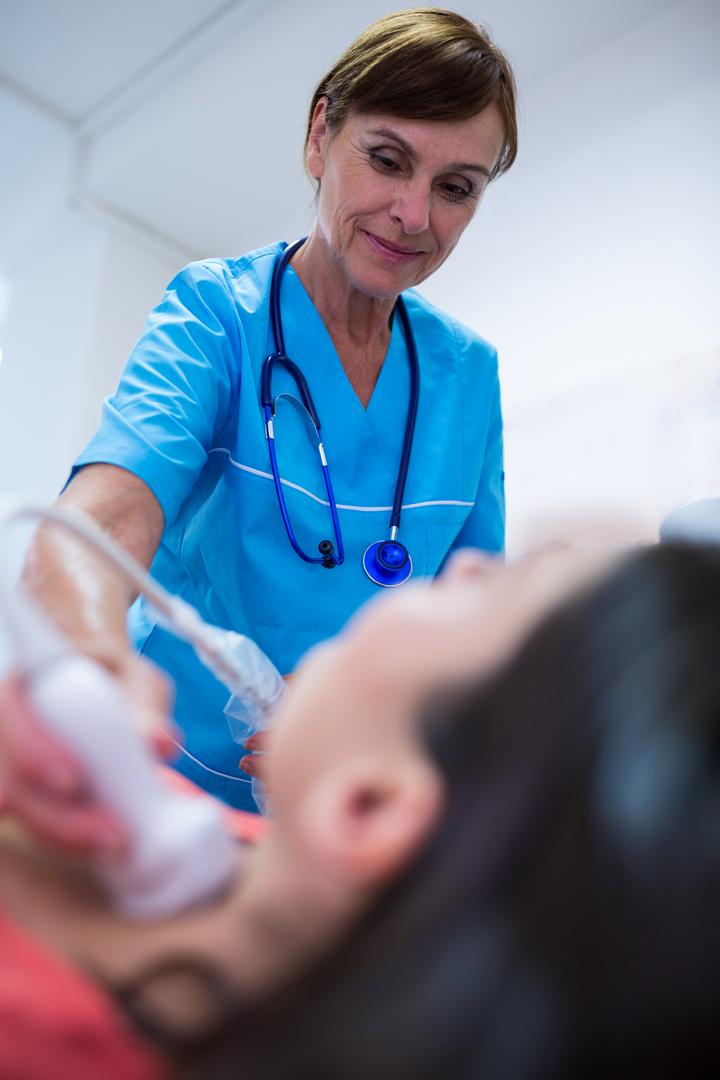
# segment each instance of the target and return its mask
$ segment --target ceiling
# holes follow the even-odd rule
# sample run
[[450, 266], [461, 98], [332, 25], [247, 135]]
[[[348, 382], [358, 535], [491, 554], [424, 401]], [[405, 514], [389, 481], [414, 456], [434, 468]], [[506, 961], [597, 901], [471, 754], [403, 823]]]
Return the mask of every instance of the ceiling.
[[[226, 254], [296, 232], [309, 217], [313, 193], [303, 177], [301, 149], [306, 107], [316, 80], [358, 31], [388, 10], [409, 5], [377, 0], [122, 0], [0, 0], [0, 78], [6, 93], [71, 135], [80, 153], [80, 185], [85, 195], [192, 254]], [[508, 52], [517, 73], [523, 110], [531, 109], [534, 90], [554, 69], [575, 63], [671, 4], [672, 0], [505, 0], [473, 0], [459, 5], [463, 13], [490, 26], [495, 40]]]
[[70, 122], [79, 122], [101, 103], [122, 90], [150, 67], [238, 5], [234, 0], [136, 0], [47, 0], [0, 0], [0, 73]]

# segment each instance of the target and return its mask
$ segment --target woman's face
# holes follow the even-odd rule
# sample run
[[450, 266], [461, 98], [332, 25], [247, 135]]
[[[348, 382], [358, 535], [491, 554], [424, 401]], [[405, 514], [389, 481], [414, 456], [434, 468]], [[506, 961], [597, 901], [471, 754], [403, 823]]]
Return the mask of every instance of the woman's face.
[[410, 755], [425, 756], [417, 728], [418, 706], [430, 692], [459, 680], [481, 676], [503, 662], [545, 612], [607, 565], [608, 557], [585, 551], [551, 548], [509, 566], [469, 550], [458, 554], [440, 579], [431, 584], [417, 583], [377, 597], [363, 608], [336, 638], [313, 649], [302, 663], [276, 720], [267, 772], [277, 824], [291, 824], [299, 801], [321, 774], [344, 762], [381, 755], [400, 764]]
[[318, 227], [333, 256], [355, 288], [376, 298], [392, 297], [424, 280], [446, 260], [474, 213], [504, 145], [504, 130], [500, 112], [495, 103], [469, 119], [453, 121], [408, 120], [385, 114], [353, 113], [337, 131], [326, 128], [324, 98], [316, 108], [307, 153], [309, 171], [319, 182]]

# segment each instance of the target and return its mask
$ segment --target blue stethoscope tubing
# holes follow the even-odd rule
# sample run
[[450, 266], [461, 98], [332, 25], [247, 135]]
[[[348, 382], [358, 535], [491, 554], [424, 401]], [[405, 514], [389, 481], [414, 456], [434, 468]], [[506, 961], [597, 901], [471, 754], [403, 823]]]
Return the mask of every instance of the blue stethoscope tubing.
[[[284, 249], [274, 265], [270, 296], [270, 318], [276, 351], [264, 360], [261, 375], [261, 401], [264, 411], [266, 436], [273, 478], [279, 506], [289, 541], [298, 556], [306, 562], [332, 568], [344, 562], [345, 554], [339, 517], [321, 432], [320, 420], [306, 379], [297, 364], [288, 357], [285, 346], [280, 304], [280, 287], [285, 269], [296, 252], [305, 242], [305, 237]], [[318, 545], [320, 556], [311, 556], [302, 550], [293, 530], [284, 496], [275, 447], [274, 427], [275, 403], [272, 394], [273, 369], [278, 365], [284, 367], [294, 380], [300, 394], [301, 401], [315, 429], [319, 456], [334, 528], [335, 544], [325, 539]], [[420, 375], [416, 344], [403, 298], [399, 295], [396, 305], [406, 340], [410, 370], [410, 390], [404, 438], [391, 515], [389, 539], [370, 544], [363, 554], [363, 569], [373, 582], [384, 587], [396, 587], [405, 583], [412, 574], [412, 560], [405, 546], [397, 540], [403, 500], [413, 441], [419, 399]]]

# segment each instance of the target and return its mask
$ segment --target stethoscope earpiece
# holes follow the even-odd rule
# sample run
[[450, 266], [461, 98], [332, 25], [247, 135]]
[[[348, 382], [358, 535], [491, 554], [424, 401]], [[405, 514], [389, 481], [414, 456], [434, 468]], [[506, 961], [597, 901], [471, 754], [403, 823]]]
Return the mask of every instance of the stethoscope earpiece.
[[318, 545], [318, 549], [322, 557], [322, 566], [331, 569], [339, 565], [337, 560], [334, 556], [334, 546], [332, 541], [326, 539], [321, 541]]
[[370, 545], [365, 551], [363, 557], [363, 567], [366, 574], [374, 583], [386, 588], [399, 586], [405, 583], [411, 575], [413, 570], [412, 559], [403, 544], [393, 540], [383, 540]]

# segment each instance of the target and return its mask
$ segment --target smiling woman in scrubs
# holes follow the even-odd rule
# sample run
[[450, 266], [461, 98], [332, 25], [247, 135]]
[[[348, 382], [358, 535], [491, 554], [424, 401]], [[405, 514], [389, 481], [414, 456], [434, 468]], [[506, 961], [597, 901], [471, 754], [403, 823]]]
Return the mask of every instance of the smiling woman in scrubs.
[[[321, 422], [345, 553], [344, 562], [329, 569], [302, 561], [288, 539], [272, 478], [260, 390], [263, 362], [276, 349], [269, 309], [272, 273], [286, 244], [278, 242], [234, 259], [205, 260], [181, 270], [150, 317], [115, 393], [106, 403], [99, 431], [77, 461], [62, 501], [87, 511], [148, 566], [163, 584], [198, 608], [205, 619], [250, 635], [285, 674], [312, 645], [336, 632], [358, 606], [379, 590], [363, 569], [363, 553], [374, 541], [388, 539], [411, 391], [408, 333], [394, 311], [402, 293], [419, 362], [419, 398], [398, 538], [410, 552], [415, 576], [435, 576], [452, 550], [467, 545], [497, 553], [503, 548], [504, 516], [501, 418], [496, 353], [484, 340], [411, 290], [443, 264], [471, 220], [489, 181], [511, 167], [517, 142], [513, 77], [507, 62], [485, 33], [459, 15], [431, 8], [392, 13], [367, 29], [320, 82], [311, 102], [305, 149], [307, 169], [317, 185], [317, 221], [281, 277], [279, 296], [286, 351], [306, 378]], [[28, 573], [34, 588], [82, 646], [118, 673], [145, 710], [166, 711], [165, 692], [153, 667], [134, 658], [127, 645], [124, 614], [133, 598], [108, 569], [93, 563], [69, 541], [45, 530], [39, 534]], [[169, 673], [176, 688], [174, 713], [186, 750], [177, 767], [236, 806], [252, 805], [223, 714], [227, 693], [184, 646], [160, 628], [141, 600], [130, 609], [130, 639], [141, 655]], [[302, 415], [290, 399], [299, 389], [285, 368], [275, 368], [272, 390], [277, 400], [274, 434], [285, 502], [300, 548], [314, 556], [323, 538], [337, 543], [317, 451]], [[47, 826], [60, 831], [55, 814]]]

